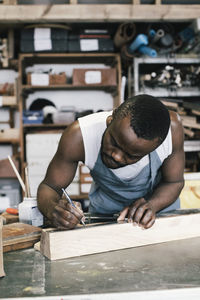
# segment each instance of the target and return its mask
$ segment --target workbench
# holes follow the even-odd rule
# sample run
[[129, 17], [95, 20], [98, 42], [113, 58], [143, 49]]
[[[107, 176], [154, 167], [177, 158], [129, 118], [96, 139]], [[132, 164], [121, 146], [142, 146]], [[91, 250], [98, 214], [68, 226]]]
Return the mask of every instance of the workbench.
[[102, 299], [106, 300], [119, 299], [140, 299], [157, 300], [168, 299], [195, 300], [200, 299], [200, 237], [158, 244], [99, 254], [85, 256], [62, 260], [50, 261], [32, 248], [28, 249], [4, 253], [4, 266], [6, 277], [0, 279], [0, 299], [21, 298], [26, 299], [30, 297], [36, 297], [33, 299], [65, 299], [98, 300]]

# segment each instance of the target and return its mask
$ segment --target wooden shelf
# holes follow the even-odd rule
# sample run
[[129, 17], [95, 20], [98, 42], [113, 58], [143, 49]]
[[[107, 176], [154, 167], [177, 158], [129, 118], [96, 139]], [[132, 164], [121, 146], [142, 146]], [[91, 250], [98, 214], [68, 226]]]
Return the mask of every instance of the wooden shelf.
[[0, 144], [18, 144], [19, 143], [19, 139], [5, 139], [1, 140], [0, 138]]
[[48, 23], [83, 22], [121, 22], [146, 21], [144, 22], [161, 20], [172, 21], [190, 21], [200, 16], [200, 5], [161, 5], [161, 1], [156, 1], [157, 4], [151, 5], [142, 5], [138, 0], [135, 5], [131, 4], [89, 4], [80, 4], [50, 5], [1, 5], [0, 14], [0, 23], [35, 23], [44, 22]]
[[60, 85], [42, 86], [22, 85], [22, 89], [25, 90], [29, 91], [42, 90], [91, 90], [95, 89], [96, 90], [113, 91], [117, 89], [117, 86], [101, 86], [93, 84], [92, 84], [85, 86], [76, 86], [72, 84], [67, 84], [65, 85]]
[[69, 125], [65, 124], [23, 124], [24, 129], [31, 129], [31, 128], [35, 129], [39, 128], [37, 129], [48, 128], [65, 128]]
[[77, 200], [88, 199], [88, 194], [80, 194], [78, 195], [70, 195], [70, 198], [74, 200]]

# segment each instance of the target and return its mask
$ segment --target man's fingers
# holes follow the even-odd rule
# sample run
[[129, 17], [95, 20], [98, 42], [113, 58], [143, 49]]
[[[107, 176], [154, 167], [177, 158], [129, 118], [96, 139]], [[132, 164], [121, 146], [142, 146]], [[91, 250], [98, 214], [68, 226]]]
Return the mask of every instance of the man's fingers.
[[152, 218], [148, 223], [142, 226], [144, 229], [148, 229], [148, 228], [152, 227], [155, 222], [155, 218]]
[[83, 211], [81, 210], [77, 207], [72, 206], [72, 205], [65, 200], [61, 199], [63, 200], [60, 200], [58, 206], [59, 206], [65, 210], [69, 211], [70, 212], [79, 220], [81, 220], [83, 216]]
[[135, 220], [135, 214], [139, 213], [138, 212], [138, 210], [144, 203], [145, 205], [146, 201], [144, 198], [139, 198], [130, 208], [129, 210], [128, 219], [134, 222], [138, 223], [138, 220]]
[[57, 205], [54, 210], [53, 216], [54, 218], [54, 223], [59, 223], [59, 225], [64, 226], [66, 228], [73, 228], [80, 222], [79, 218], [77, 218], [74, 214], [69, 211], [65, 209], [64, 209], [58, 205]]
[[119, 217], [117, 218], [117, 222], [124, 221], [124, 220], [128, 213], [129, 209], [129, 207], [125, 207], [120, 213]]

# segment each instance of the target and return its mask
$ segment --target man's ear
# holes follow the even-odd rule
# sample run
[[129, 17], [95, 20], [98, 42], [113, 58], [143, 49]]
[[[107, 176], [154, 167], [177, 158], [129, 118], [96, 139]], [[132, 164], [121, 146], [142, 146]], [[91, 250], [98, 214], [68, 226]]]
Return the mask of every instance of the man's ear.
[[107, 128], [109, 126], [113, 119], [113, 116], [111, 115], [109, 115], [106, 120], [106, 122]]

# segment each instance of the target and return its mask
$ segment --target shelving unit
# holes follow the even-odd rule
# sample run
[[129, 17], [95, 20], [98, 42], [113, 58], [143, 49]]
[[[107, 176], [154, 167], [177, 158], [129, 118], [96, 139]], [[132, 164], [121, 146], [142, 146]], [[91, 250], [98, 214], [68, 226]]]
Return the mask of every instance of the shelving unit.
[[[98, 91], [107, 93], [111, 95], [112, 101], [111, 109], [117, 107], [121, 102], [121, 66], [120, 55], [115, 53], [63, 53], [50, 53], [32, 54], [28, 53], [19, 55], [19, 61], [20, 99], [19, 106], [21, 125], [21, 138], [20, 142], [21, 148], [21, 169], [23, 170], [28, 161], [27, 154], [28, 150], [30, 153], [30, 145], [27, 151], [27, 137], [30, 142], [31, 138], [31, 135], [36, 134], [41, 141], [41, 137], [40, 134], [45, 134], [49, 133], [54, 134], [54, 140], [56, 144], [59, 140], [59, 136], [68, 125], [67, 123], [56, 124], [23, 124], [23, 111], [27, 109], [26, 100], [27, 102], [27, 96], [37, 92], [47, 92], [53, 93], [62, 91], [67, 94], [69, 91], [73, 93], [84, 91], [82, 92]], [[67, 76], [67, 80], [65, 84], [53, 85], [35, 85], [27, 84], [27, 73], [31, 66], [39, 65], [40, 66], [50, 65], [58, 64], [70, 66], [73, 74], [73, 69], [80, 68], [91, 70], [109, 69], [112, 68], [116, 69], [116, 83], [111, 85], [103, 84], [103, 80], [102, 78], [102, 84], [89, 83], [91, 84], [75, 85], [72, 76]], [[76, 193], [75, 195], [71, 194], [72, 197], [78, 199], [85, 197], [87, 194], [81, 195]], [[35, 168], [37, 162], [29, 159], [29, 163]], [[43, 166], [40, 167], [44, 169], [43, 177], [47, 169]], [[93, 99], [94, 104], [98, 99]], [[48, 139], [47, 135], [47, 143], [51, 143]], [[43, 146], [40, 145], [44, 150], [45, 145]], [[83, 103], [83, 108], [85, 105], [83, 101]], [[70, 104], [74, 106], [74, 103]], [[39, 183], [41, 181], [39, 177]], [[31, 182], [31, 175], [30, 180]]]
[[177, 55], [173, 58], [169, 57], [147, 58], [135, 58], [133, 62], [134, 78], [134, 94], [144, 93], [149, 94], [156, 97], [195, 97], [200, 96], [200, 86], [193, 87], [171, 88], [162, 88], [160, 87], [152, 88], [141, 86], [140, 76], [145, 74], [148, 72], [156, 72], [159, 66], [171, 65], [176, 66], [180, 66], [193, 65], [200, 66], [200, 58], [192, 58], [187, 56], [183, 57]]
[[[192, 133], [192, 130], [200, 130], [200, 123], [196, 122], [197, 116], [189, 116], [185, 115], [184, 109], [184, 102], [187, 98], [187, 103], [192, 103], [192, 99], [198, 99], [200, 96], [200, 85], [192, 86], [179, 86], [175, 84], [171, 86], [159, 87], [158, 84], [154, 87], [150, 87], [144, 84], [144, 80], [145, 76], [150, 74], [153, 72], [157, 73], [157, 77], [160, 70], [160, 66], [164, 70], [165, 66], [173, 67], [179, 69], [184, 67], [193, 66], [197, 69], [200, 68], [200, 59], [197, 55], [192, 57], [188, 55], [176, 55], [173, 57], [164, 57], [150, 58], [146, 57], [140, 58], [134, 58], [133, 63], [133, 84], [132, 86], [134, 95], [141, 94], [149, 94], [158, 98], [165, 102], [164, 104], [168, 106], [169, 104], [169, 109], [173, 109], [173, 102], [169, 103], [171, 98], [174, 103], [174, 108], [180, 115], [184, 127], [185, 133], [187, 132]], [[184, 150], [186, 154], [186, 163], [188, 160], [188, 164], [192, 166], [192, 170], [198, 171], [197, 170], [198, 157], [197, 156], [200, 150], [200, 143], [199, 139], [194, 141], [192, 137], [190, 137], [184, 141]], [[196, 154], [191, 156], [191, 152], [196, 152]], [[179, 107], [178, 98], [182, 104], [181, 103]], [[196, 156], [193, 161], [192, 156]]]
[[1, 108], [4, 108], [8, 110], [9, 114], [9, 119], [6, 121], [0, 121], [0, 125], [8, 124], [9, 128], [1, 129], [0, 132], [0, 144], [11, 144], [13, 151], [13, 155], [18, 155], [18, 150], [20, 139], [20, 133], [19, 129], [13, 128], [15, 127], [14, 120], [14, 114], [18, 109], [17, 99], [17, 95], [13, 96], [9, 96], [4, 95], [0, 96]]

